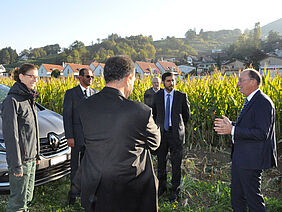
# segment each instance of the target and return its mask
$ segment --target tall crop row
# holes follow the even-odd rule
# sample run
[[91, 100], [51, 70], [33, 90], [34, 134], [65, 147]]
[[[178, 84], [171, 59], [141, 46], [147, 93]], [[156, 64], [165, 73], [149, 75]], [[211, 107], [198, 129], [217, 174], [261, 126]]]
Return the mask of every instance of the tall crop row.
[[[238, 77], [235, 75], [228, 77], [219, 73], [215, 73], [214, 75], [184, 80], [178, 78], [176, 84], [176, 89], [187, 94], [191, 108], [191, 119], [187, 129], [187, 137], [186, 142], [189, 147], [204, 146], [225, 147], [230, 145], [230, 136], [217, 136], [213, 129], [213, 122], [215, 118], [224, 115], [228, 117], [232, 120], [235, 120], [242, 107], [244, 99], [237, 86]], [[74, 78], [61, 78], [59, 79], [50, 78], [46, 79], [40, 79], [36, 88], [39, 94], [38, 102], [47, 108], [62, 114], [63, 99], [66, 90], [78, 85], [78, 80]], [[271, 77], [265, 73], [263, 75], [263, 80], [261, 88], [273, 101], [275, 105], [276, 113], [275, 119], [277, 140], [281, 140], [281, 113], [282, 107], [281, 103], [282, 83], [282, 74], [278, 75], [275, 77]], [[136, 101], [144, 101], [144, 91], [150, 87], [151, 87], [151, 77], [137, 77], [135, 83], [130, 99]], [[105, 85], [103, 78], [94, 78], [91, 86], [100, 91]], [[14, 82], [11, 78], [5, 78], [0, 78], [0, 83], [11, 86]]]

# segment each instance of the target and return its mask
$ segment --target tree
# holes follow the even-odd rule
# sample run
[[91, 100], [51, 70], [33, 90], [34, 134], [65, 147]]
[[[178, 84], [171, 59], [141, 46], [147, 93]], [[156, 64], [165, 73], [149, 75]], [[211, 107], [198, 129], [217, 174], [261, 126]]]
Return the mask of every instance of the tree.
[[56, 44], [52, 45], [48, 45], [43, 47], [43, 49], [47, 54], [48, 55], [53, 55], [58, 54], [61, 50], [61, 46], [60, 48], [59, 44]]
[[185, 34], [186, 39], [191, 39], [192, 40], [196, 38], [197, 36], [196, 31], [191, 29], [189, 29]]
[[277, 42], [281, 40], [281, 38], [278, 32], [274, 32], [272, 29], [271, 32], [270, 30], [267, 37], [267, 41], [271, 43], [273, 43]]
[[1, 63], [6, 64], [10, 64], [10, 55], [8, 50], [6, 49], [4, 49], [4, 51], [2, 53]]
[[69, 50], [78, 50], [82, 48], [83, 47], [85, 47], [84, 43], [80, 41], [77, 40], [75, 41], [71, 44], [69, 48], [71, 49]]
[[60, 77], [60, 71], [58, 69], [54, 69], [51, 73], [51, 77], [57, 78]]

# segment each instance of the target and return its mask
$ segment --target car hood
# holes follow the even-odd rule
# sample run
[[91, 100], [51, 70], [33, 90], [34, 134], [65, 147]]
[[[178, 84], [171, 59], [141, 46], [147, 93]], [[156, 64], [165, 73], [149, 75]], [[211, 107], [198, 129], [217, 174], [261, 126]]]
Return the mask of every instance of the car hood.
[[[39, 132], [40, 139], [41, 138], [47, 138], [47, 134], [51, 132], [60, 135], [64, 133], [63, 120], [62, 116], [61, 115], [47, 109], [40, 111], [38, 111]], [[0, 139], [3, 139], [2, 126], [2, 118], [0, 118]]]
[[54, 112], [47, 109], [38, 112], [39, 131], [40, 138], [46, 138], [48, 133], [52, 132], [57, 134], [59, 135], [63, 133], [64, 133], [63, 120], [62, 116]]

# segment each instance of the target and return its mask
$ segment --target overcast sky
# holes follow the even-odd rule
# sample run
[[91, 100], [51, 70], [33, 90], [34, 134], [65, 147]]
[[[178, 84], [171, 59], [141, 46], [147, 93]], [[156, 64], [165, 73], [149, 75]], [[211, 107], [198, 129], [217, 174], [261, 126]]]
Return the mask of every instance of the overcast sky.
[[58, 43], [62, 47], [68, 47], [76, 40], [82, 41], [85, 45], [89, 45], [93, 42], [96, 43], [98, 38], [102, 39], [106, 38], [109, 34], [116, 33], [122, 37], [126, 36], [143, 34], [147, 36], [152, 35], [154, 40], [158, 40], [167, 36], [184, 37], [186, 30], [196, 28], [197, 33], [201, 29], [205, 30], [203, 31], [240, 28], [242, 31], [253, 28], [256, 22], [260, 22], [260, 26], [265, 25], [282, 17], [281, 13], [282, 1], [274, 0], [268, 0], [263, 2], [255, 0], [201, 0], [141, 0], [137, 1], [133, 0], [29, 0], [0, 0], [0, 49], [10, 46], [19, 53], [24, 49], [32, 48], [36, 48]]

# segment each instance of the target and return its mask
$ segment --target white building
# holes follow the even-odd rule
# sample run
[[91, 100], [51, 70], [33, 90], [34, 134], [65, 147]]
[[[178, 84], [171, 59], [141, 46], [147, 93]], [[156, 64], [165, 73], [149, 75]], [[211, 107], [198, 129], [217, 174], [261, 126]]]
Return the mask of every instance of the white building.
[[142, 75], [156, 75], [160, 73], [160, 71], [158, 67], [153, 63], [138, 61], [136, 61], [135, 64], [135, 70], [137, 74]]
[[105, 64], [101, 63], [99, 63], [93, 72], [93, 76], [101, 77], [104, 73], [104, 68]]
[[75, 64], [71, 63], [67, 63], [65, 64], [66, 66], [63, 71], [63, 76], [66, 77], [71, 76], [69, 77], [74, 76], [78, 76], [79, 74], [79, 70], [83, 68], [91, 69], [90, 68], [88, 65]]
[[0, 76], [4, 76], [6, 72], [6, 71], [5, 67], [1, 64], [0, 65]]
[[178, 67], [181, 73], [181, 76], [185, 76], [191, 72], [191, 71], [196, 70], [196, 67], [185, 65], [182, 65], [178, 66]]
[[42, 64], [39, 68], [38, 73], [39, 77], [51, 77], [51, 75], [52, 71], [57, 70], [61, 71], [60, 72], [60, 75], [63, 75], [63, 70], [64, 70], [63, 66], [59, 65], [49, 64]]

